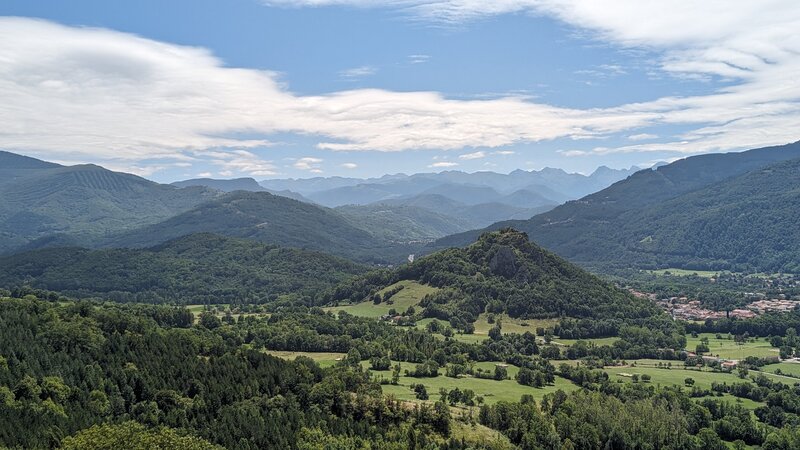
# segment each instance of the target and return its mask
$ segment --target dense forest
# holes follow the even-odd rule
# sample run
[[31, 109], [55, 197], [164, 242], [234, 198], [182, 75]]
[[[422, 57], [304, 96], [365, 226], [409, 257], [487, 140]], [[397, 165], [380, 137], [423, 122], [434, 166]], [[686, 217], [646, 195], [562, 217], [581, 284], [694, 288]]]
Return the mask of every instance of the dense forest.
[[[28, 448], [58, 447], [61, 442], [68, 448], [147, 448], [146, 442], [160, 442], [163, 448], [173, 448], [171, 443], [185, 441], [188, 448], [214, 448], [208, 442], [228, 448], [314, 448], [321, 443], [365, 439], [388, 444], [385, 448], [402, 449], [410, 438], [444, 443], [449, 437], [449, 411], [436, 407], [408, 408], [391, 399], [381, 398], [379, 385], [371, 381], [365, 372], [346, 367], [324, 370], [307, 358], [289, 362], [243, 347], [236, 338], [228, 335], [231, 327], [192, 326], [192, 315], [186, 310], [173, 307], [69, 303], [64, 306], [29, 298], [0, 300], [0, 446]], [[122, 441], [133, 438], [142, 442]]]
[[287, 302], [311, 305], [320, 293], [342, 281], [365, 271], [366, 267], [343, 259], [316, 252], [287, 248], [207, 234], [196, 234], [177, 239], [149, 249], [126, 249], [90, 250], [79, 248], [48, 248], [0, 258], [0, 286], [17, 287], [24, 285], [61, 292], [78, 298], [97, 297], [124, 302], [195, 304], [217, 303], [256, 304]]
[[[264, 319], [251, 316], [223, 320], [204, 312], [197, 323], [189, 311], [177, 307], [73, 302], [50, 293], [43, 301], [29, 294], [21, 298], [0, 298], [0, 446], [27, 448], [105, 449], [110, 448], [180, 448], [417, 449], [504, 448], [545, 449], [611, 448], [718, 449], [759, 445], [764, 449], [793, 449], [800, 441], [800, 390], [757, 375], [752, 383], [714, 385], [715, 392], [766, 402], [752, 414], [738, 405], [715, 399], [706, 392], [641, 383], [617, 384], [601, 371], [564, 364], [557, 368], [536, 355], [519, 358], [527, 352], [540, 353], [533, 342], [520, 335], [498, 336], [483, 344], [465, 344], [342, 314], [337, 318], [324, 312], [287, 313]], [[371, 376], [363, 361], [382, 371], [383, 367], [380, 345], [394, 346], [388, 355], [418, 360], [418, 376], [432, 376], [425, 371], [440, 364], [457, 378], [461, 366], [472, 358], [507, 358], [522, 367], [516, 381], [531, 386], [550, 383], [555, 373], [581, 386], [580, 391], [547, 393], [539, 402], [524, 396], [520, 402], [501, 402], [476, 408], [469, 391], [445, 390], [420, 403], [404, 403], [382, 393], [382, 381]], [[322, 368], [306, 357], [287, 362], [260, 351], [263, 345], [297, 347], [311, 329], [327, 332], [333, 338], [360, 344], [348, 348], [347, 357], [332, 367]], [[490, 438], [489, 429], [499, 431], [505, 438]], [[479, 376], [506, 377], [502, 371], [497, 372]]]

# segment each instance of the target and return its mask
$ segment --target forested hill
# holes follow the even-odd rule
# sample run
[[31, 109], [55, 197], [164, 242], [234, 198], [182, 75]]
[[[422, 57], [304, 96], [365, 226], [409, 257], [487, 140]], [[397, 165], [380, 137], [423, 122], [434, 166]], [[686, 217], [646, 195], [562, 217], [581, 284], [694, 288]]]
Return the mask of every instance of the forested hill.
[[[797, 229], [786, 217], [797, 215], [796, 190], [798, 186], [796, 158], [800, 158], [800, 142], [788, 145], [737, 153], [704, 155], [688, 158], [654, 170], [641, 171], [607, 189], [561, 206], [525, 221], [511, 221], [494, 224], [488, 230], [511, 226], [526, 232], [541, 245], [574, 262], [599, 270], [612, 270], [618, 267], [673, 267], [746, 270], [799, 271], [797, 253], [785, 242]], [[481, 232], [474, 231], [442, 238], [432, 248], [465, 245]]]
[[441, 288], [437, 293], [428, 296], [420, 304], [424, 309], [423, 316], [472, 322], [483, 312], [506, 313], [513, 317], [532, 318], [582, 318], [620, 322], [657, 317], [661, 313], [651, 302], [635, 298], [576, 266], [530, 242], [526, 234], [512, 229], [504, 229], [496, 232], [485, 233], [473, 244], [465, 248], [454, 248], [441, 251], [391, 271], [375, 271], [339, 285], [326, 299], [330, 302], [359, 301], [371, 297], [375, 292], [400, 280], [413, 280]]
[[178, 239], [150, 249], [114, 249], [93, 251], [79, 248], [49, 248], [0, 258], [0, 286], [9, 288], [24, 285], [57, 291], [77, 298], [94, 297], [122, 301], [192, 304], [215, 303], [273, 303], [279, 300], [291, 300], [295, 303], [311, 303], [318, 294], [333, 285], [365, 271], [366, 267], [322, 253], [286, 248], [208, 234], [197, 234]]
[[157, 222], [189, 209], [217, 195], [218, 191], [202, 187], [180, 188], [156, 183], [134, 175], [110, 171], [95, 165], [62, 166], [8, 153], [0, 153], [0, 253], [11, 251], [41, 239], [46, 243], [55, 238], [63, 242], [91, 244], [101, 236], [113, 231], [118, 232]]
[[339, 214], [332, 210], [264, 192], [252, 192], [236, 191], [202, 204], [186, 212], [159, 223], [113, 237], [106, 242], [109, 247], [144, 247], [156, 245], [167, 240], [195, 233], [209, 232], [231, 237], [244, 238], [275, 245], [315, 250], [366, 262], [383, 262], [394, 261], [405, 256], [403, 250], [390, 248], [385, 242], [354, 226]]

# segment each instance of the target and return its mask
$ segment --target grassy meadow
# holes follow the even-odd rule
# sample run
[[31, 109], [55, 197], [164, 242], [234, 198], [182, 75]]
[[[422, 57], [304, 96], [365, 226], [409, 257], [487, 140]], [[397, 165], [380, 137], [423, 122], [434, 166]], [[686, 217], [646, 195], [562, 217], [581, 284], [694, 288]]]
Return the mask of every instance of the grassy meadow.
[[335, 313], [339, 311], [345, 311], [355, 316], [376, 318], [385, 315], [392, 309], [401, 312], [406, 311], [411, 306], [415, 306], [428, 294], [436, 292], [437, 288], [421, 284], [415, 281], [404, 280], [387, 287], [378, 292], [380, 295], [400, 285], [404, 286], [403, 289], [391, 297], [390, 302], [382, 302], [376, 305], [370, 300], [350, 305], [337, 306], [325, 308], [325, 310]]
[[703, 337], [708, 338], [710, 353], [721, 358], [738, 360], [748, 356], [764, 357], [773, 356], [778, 356], [778, 349], [771, 346], [766, 338], [752, 338], [747, 342], [741, 345], [737, 344], [732, 338], [728, 340], [727, 335], [721, 335], [722, 339], [718, 339], [715, 334], [709, 333], [702, 333], [695, 338], [687, 334], [687, 349], [693, 352]]

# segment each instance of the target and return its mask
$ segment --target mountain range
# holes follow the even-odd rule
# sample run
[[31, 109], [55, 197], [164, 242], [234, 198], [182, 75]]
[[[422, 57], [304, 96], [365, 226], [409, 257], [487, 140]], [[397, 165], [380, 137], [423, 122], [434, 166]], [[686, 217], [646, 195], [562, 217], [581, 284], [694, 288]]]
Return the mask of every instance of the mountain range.
[[601, 167], [588, 176], [547, 168], [540, 171], [528, 171], [518, 170], [508, 174], [489, 172], [468, 173], [457, 171], [408, 175], [398, 174], [368, 179], [333, 177], [325, 178], [264, 180], [259, 183], [250, 177], [230, 180], [198, 179], [177, 182], [172, 184], [180, 187], [203, 186], [227, 192], [235, 190], [264, 191], [306, 202], [334, 208], [357, 224], [370, 222], [369, 230], [378, 236], [387, 236], [396, 241], [432, 240], [452, 233], [483, 227], [499, 221], [514, 219], [525, 219], [550, 209], [566, 201], [600, 189], [635, 172], [638, 168], [618, 170]]
[[526, 191], [537, 194], [540, 198], [538, 206], [546, 204], [559, 204], [599, 190], [638, 171], [638, 167], [617, 170], [602, 166], [590, 175], [566, 172], [560, 169], [546, 168], [539, 171], [516, 170], [506, 175], [489, 171], [470, 173], [458, 171], [446, 171], [438, 173], [400, 174], [386, 175], [382, 177], [366, 179], [335, 177], [325, 178], [319, 177], [307, 179], [274, 179], [261, 181], [259, 185], [272, 190], [286, 190], [298, 193], [320, 204], [331, 207], [354, 204], [359, 205], [398, 199], [407, 199], [418, 195], [441, 194], [463, 203], [470, 204], [493, 202], [503, 202], [516, 206], [506, 197], [518, 191]]
[[[527, 220], [496, 223], [487, 229], [497, 229], [512, 226], [528, 233], [532, 239], [549, 249], [575, 262], [601, 270], [630, 267], [650, 268], [675, 267], [694, 269], [732, 269], [800, 272], [800, 255], [793, 244], [800, 235], [800, 228], [794, 218], [800, 210], [798, 199], [800, 192], [800, 142], [781, 146], [750, 150], [745, 152], [694, 156], [651, 170], [641, 171], [598, 192], [570, 202]], [[472, 231], [440, 239], [431, 249], [466, 245], [482, 232]]]
[[[695, 156], [634, 173], [594, 193], [555, 206], [559, 193], [588, 189], [588, 182], [605, 184], [627, 173], [601, 168], [588, 177], [552, 169], [531, 172], [515, 171], [510, 174], [447, 172], [439, 174], [393, 175], [370, 180], [338, 178], [299, 180], [274, 180], [266, 187], [252, 179], [218, 180], [196, 179], [165, 186], [134, 175], [110, 171], [94, 165], [64, 166], [0, 151], [0, 254], [54, 247], [119, 248], [148, 248], [189, 235], [205, 232], [272, 245], [319, 251], [365, 263], [391, 264], [403, 261], [409, 253], [423, 253], [474, 242], [483, 231], [512, 227], [527, 233], [534, 241], [565, 258], [589, 268], [606, 271], [628, 268], [677, 268], [748, 271], [800, 272], [800, 257], [794, 244], [800, 233], [793, 218], [798, 210], [800, 143], [741, 152]], [[327, 195], [345, 190], [365, 193], [392, 192], [391, 197], [365, 204], [348, 204], [330, 208], [318, 203]]]

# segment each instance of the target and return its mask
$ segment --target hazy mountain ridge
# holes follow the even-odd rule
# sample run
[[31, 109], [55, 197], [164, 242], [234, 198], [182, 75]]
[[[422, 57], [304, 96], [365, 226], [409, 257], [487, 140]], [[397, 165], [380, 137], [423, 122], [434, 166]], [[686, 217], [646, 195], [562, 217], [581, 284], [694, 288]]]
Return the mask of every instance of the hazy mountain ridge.
[[378, 178], [363, 179], [335, 177], [327, 178], [261, 180], [260, 184], [266, 188], [278, 190], [290, 190], [299, 193], [327, 206], [339, 206], [347, 204], [365, 204], [423, 194], [427, 190], [445, 189], [456, 190], [460, 187], [465, 190], [480, 188], [490, 188], [497, 192], [490, 198], [484, 198], [482, 202], [497, 201], [504, 196], [523, 189], [538, 193], [553, 203], [561, 203], [566, 200], [580, 197], [608, 186], [612, 182], [622, 179], [636, 172], [640, 168], [622, 169], [618, 170], [601, 167], [589, 176], [574, 173], [570, 174], [560, 169], [545, 168], [539, 171], [529, 171], [517, 170], [507, 174], [491, 172], [481, 172], [469, 173], [458, 171], [446, 171], [438, 173], [400, 174], [388, 175]]
[[263, 192], [234, 191], [199, 205], [192, 209], [161, 222], [132, 231], [109, 237], [103, 245], [107, 247], [148, 247], [183, 236], [198, 233], [213, 233], [230, 237], [243, 238], [275, 245], [320, 251], [361, 261], [384, 262], [393, 262], [405, 256], [404, 250], [397, 249], [394, 253], [388, 243], [353, 225], [341, 215], [333, 210]]
[[[796, 235], [796, 228], [789, 218], [800, 211], [795, 199], [800, 180], [796, 174], [800, 152], [800, 143], [736, 153], [698, 155], [652, 170], [642, 171], [601, 191], [563, 205], [525, 221], [509, 221], [493, 224], [488, 230], [511, 226], [524, 230], [538, 243], [573, 261], [600, 269], [635, 265], [646, 267], [728, 268], [778, 270], [800, 270], [786, 240]], [[433, 244], [432, 248], [466, 245], [481, 232], [477, 230], [444, 238]]]
[[268, 189], [260, 185], [255, 179], [248, 177], [242, 177], [244, 178], [228, 179], [198, 178], [174, 182], [170, 185], [186, 188], [184, 187], [202, 186], [217, 190], [224, 192], [232, 192], [238, 190], [257, 192], [268, 192], [277, 195], [309, 203], [314, 203], [298, 193], [287, 190], [274, 190]]

